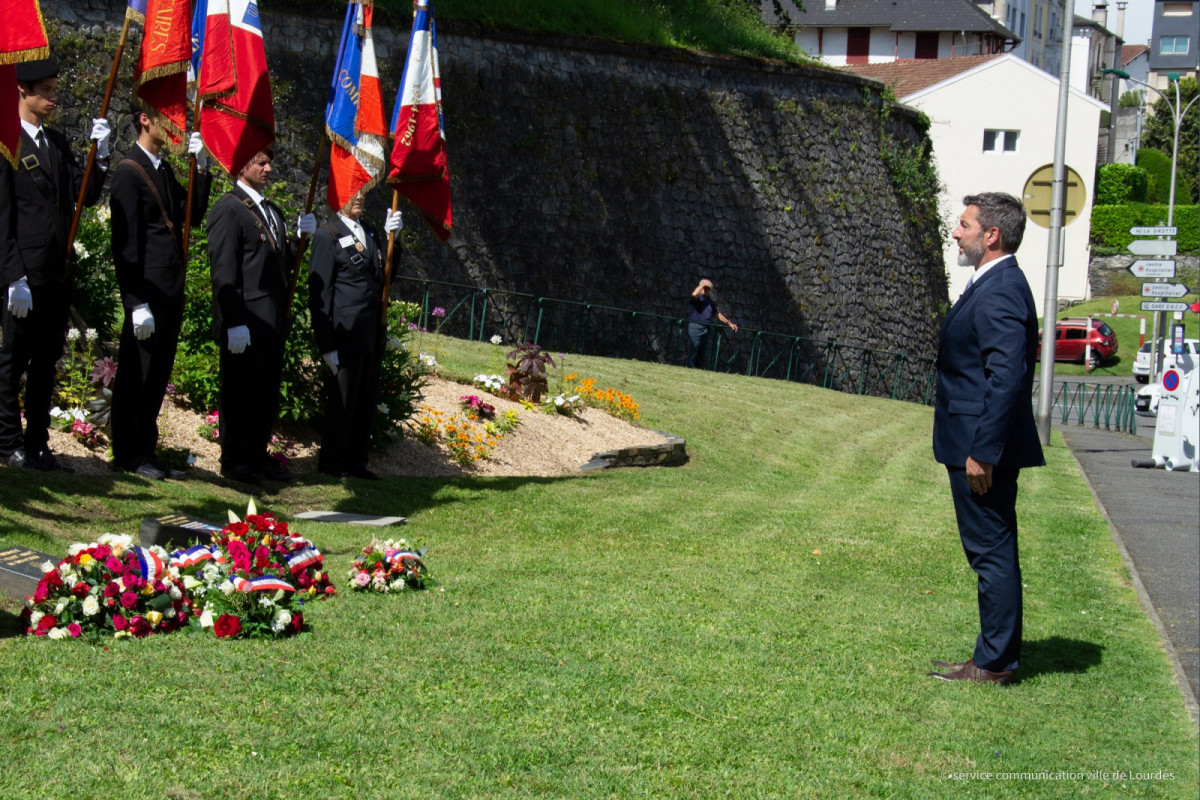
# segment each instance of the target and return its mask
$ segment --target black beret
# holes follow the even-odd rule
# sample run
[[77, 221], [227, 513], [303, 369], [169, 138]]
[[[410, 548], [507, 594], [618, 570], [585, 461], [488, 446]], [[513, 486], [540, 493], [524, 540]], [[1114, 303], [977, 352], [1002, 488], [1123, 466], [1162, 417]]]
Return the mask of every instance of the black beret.
[[19, 82], [33, 83], [58, 76], [60, 71], [58, 61], [52, 56], [43, 59], [18, 63], [16, 68], [17, 78]]

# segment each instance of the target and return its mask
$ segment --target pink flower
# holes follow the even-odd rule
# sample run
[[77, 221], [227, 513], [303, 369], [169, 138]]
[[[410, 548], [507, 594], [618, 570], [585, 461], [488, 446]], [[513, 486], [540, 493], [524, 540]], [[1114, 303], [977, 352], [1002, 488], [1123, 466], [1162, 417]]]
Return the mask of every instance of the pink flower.
[[130, 629], [133, 636], [137, 638], [143, 638], [149, 635], [152, 631], [152, 627], [148, 620], [144, 617], [139, 615], [132, 618], [130, 622]]
[[106, 387], [110, 386], [116, 375], [117, 367], [116, 361], [110, 357], [105, 357], [94, 361], [94, 368], [90, 376], [91, 381]]
[[103, 592], [104, 596], [108, 598], [116, 597], [120, 591], [120, 585], [115, 581], [111, 581], [105, 585]]
[[209, 412], [205, 417], [205, 423], [207, 424], [214, 425], [219, 424], [219, 410], [214, 410]]
[[357, 586], [364, 589], [371, 581], [370, 575], [366, 571], [361, 571], [356, 574], [354, 579]]
[[67, 627], [68, 632], [71, 637], [76, 637], [80, 636], [82, 631], [81, 626], [77, 623], [72, 622]]
[[251, 567], [251, 556], [245, 544], [238, 540], [234, 539], [229, 542], [228, 549], [236, 570], [243, 572], [248, 572]]
[[122, 562], [119, 558], [110, 555], [105, 560], [105, 566], [109, 571], [117, 573], [124, 573], [124, 566]]
[[117, 614], [112, 615], [112, 623], [114, 630], [119, 632], [127, 629], [129, 625], [128, 620], [123, 615]]

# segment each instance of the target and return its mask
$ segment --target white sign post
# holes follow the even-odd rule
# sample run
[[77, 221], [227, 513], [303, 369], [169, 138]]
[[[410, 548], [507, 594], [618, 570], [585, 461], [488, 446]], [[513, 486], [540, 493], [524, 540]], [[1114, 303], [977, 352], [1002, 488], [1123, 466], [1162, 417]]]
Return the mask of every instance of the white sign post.
[[1137, 259], [1127, 268], [1134, 276], [1142, 278], [1174, 278], [1176, 273], [1176, 261], [1168, 259]]
[[1142, 297], [1171, 298], [1183, 297], [1188, 294], [1188, 288], [1185, 284], [1179, 283], [1155, 283], [1142, 283]]

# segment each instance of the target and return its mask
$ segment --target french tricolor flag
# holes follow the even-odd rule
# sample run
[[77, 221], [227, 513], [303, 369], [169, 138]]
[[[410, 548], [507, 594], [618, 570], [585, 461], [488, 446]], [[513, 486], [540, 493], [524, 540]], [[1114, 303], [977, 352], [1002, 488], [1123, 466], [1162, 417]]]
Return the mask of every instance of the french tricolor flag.
[[382, 179], [386, 160], [387, 127], [384, 116], [382, 95], [371, 29], [373, 6], [370, 0], [349, 2], [326, 111], [326, 130], [331, 142], [330, 169], [326, 202], [335, 211], [341, 210], [356, 196], [371, 189]]
[[274, 576], [262, 575], [249, 580], [234, 575], [230, 579], [234, 586], [235, 590], [243, 592], [274, 591], [278, 590], [289, 591], [296, 591], [294, 587], [288, 582]]
[[199, 127], [206, 148], [229, 174], [235, 177], [252, 157], [273, 143], [275, 128], [272, 96], [257, 0], [208, 0], [197, 74], [197, 90], [202, 103]]
[[441, 85], [432, 0], [417, 0], [407, 58], [399, 90], [391, 127], [394, 139], [388, 182], [417, 207], [440, 239], [446, 242], [453, 229], [449, 178], [441, 103]]
[[163, 560], [157, 553], [149, 549], [140, 546], [135, 548], [140, 573], [143, 579], [150, 581], [159, 578], [165, 570], [165, 566]]
[[286, 557], [286, 561], [290, 570], [294, 573], [311, 566], [323, 564], [323, 557], [314, 547], [305, 547], [290, 554]]

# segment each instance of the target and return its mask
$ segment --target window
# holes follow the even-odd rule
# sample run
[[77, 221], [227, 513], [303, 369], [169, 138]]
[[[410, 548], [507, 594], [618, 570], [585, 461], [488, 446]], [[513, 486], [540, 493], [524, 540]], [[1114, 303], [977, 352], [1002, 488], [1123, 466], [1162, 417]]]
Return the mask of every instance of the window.
[[914, 55], [916, 59], [936, 59], [938, 56], [939, 33], [935, 31], [921, 31], [916, 33], [915, 51]]
[[1163, 36], [1160, 40], [1160, 55], [1185, 55], [1189, 52], [1190, 37], [1186, 36]]
[[1164, 2], [1162, 12], [1163, 16], [1174, 17], [1183, 17], [1192, 16], [1192, 3], [1188, 2]]
[[997, 130], [989, 129], [984, 131], [983, 152], [997, 152], [1016, 153], [1020, 132], [1013, 130]]

